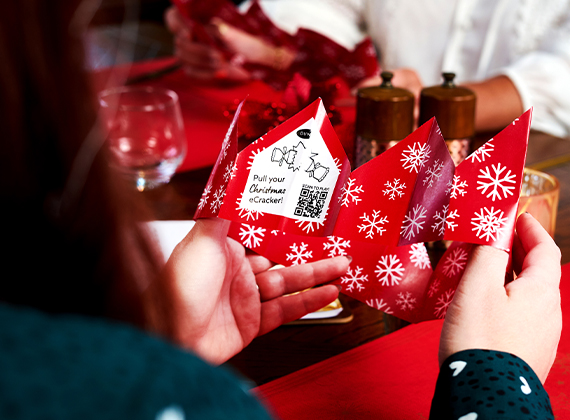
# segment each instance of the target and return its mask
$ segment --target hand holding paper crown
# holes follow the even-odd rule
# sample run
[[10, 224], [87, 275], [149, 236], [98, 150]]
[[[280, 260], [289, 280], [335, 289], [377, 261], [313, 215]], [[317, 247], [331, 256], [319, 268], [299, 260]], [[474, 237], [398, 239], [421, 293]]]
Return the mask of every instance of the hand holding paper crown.
[[[247, 247], [277, 263], [285, 265], [299, 264], [339, 255], [351, 255], [353, 259], [347, 273], [337, 281], [343, 292], [375, 308], [412, 322], [444, 317], [467, 261], [472, 244], [490, 245], [509, 252], [513, 237], [531, 119], [531, 109], [455, 167], [435, 119], [431, 119], [395, 146], [351, 173], [349, 161], [329, 121], [322, 101], [318, 100], [237, 154], [237, 110], [198, 207], [195, 218], [216, 216], [233, 221], [229, 235]], [[454, 240], [433, 271], [423, 241]]]
[[[325, 36], [312, 30], [301, 28], [293, 35], [279, 28], [265, 14], [257, 2], [253, 1], [243, 14], [230, 0], [171, 0], [192, 30], [192, 39], [215, 49], [229, 62], [246, 70], [252, 78], [264, 81], [278, 90], [283, 90], [297, 72], [313, 84], [337, 76], [352, 87], [367, 78], [378, 75], [379, 71], [378, 62], [375, 49], [369, 37], [365, 38], [351, 51]], [[273, 54], [267, 57], [261, 51], [268, 50], [256, 44], [240, 44], [234, 31], [238, 31], [270, 46]], [[234, 30], [228, 38], [220, 34], [220, 30], [212, 28], [214, 22], [223, 23], [226, 28], [230, 25]], [[288, 64], [286, 58], [290, 53], [292, 61]], [[266, 61], [270, 59], [271, 64]]]

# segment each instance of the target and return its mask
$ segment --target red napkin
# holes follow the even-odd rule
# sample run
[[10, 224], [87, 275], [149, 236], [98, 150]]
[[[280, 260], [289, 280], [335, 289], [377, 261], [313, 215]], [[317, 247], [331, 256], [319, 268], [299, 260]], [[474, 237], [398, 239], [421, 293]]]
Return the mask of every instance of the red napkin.
[[337, 98], [350, 96], [350, 89], [343, 79], [336, 77], [320, 83], [312, 83], [299, 73], [295, 73], [285, 88], [279, 101], [264, 99], [248, 99], [242, 104], [239, 99], [235, 99], [233, 103], [225, 108], [224, 115], [231, 119], [235, 115], [237, 108], [241, 107], [239, 118], [240, 131], [238, 136], [241, 149], [262, 136], [319, 98], [323, 101], [327, 110], [327, 115], [332, 125], [337, 126], [343, 123], [341, 113], [334, 104]]
[[297, 72], [314, 84], [334, 77], [341, 77], [350, 87], [354, 86], [360, 81], [379, 73], [379, 69], [375, 49], [369, 38], [365, 39], [351, 51], [322, 35], [307, 29], [301, 29], [293, 36], [278, 28], [263, 12], [256, 0], [243, 16], [229, 0], [218, 0], [206, 2], [199, 0], [172, 0], [188, 22], [196, 39], [221, 51], [229, 60], [236, 59], [222, 42], [211, 22], [213, 18], [217, 18], [245, 32], [259, 37], [276, 47], [286, 47], [296, 53], [295, 60], [288, 69], [277, 69], [269, 66], [248, 62], [241, 63], [242, 67], [250, 72], [252, 78], [264, 81], [276, 89], [282, 90]]
[[267, 407], [277, 418], [285, 420], [342, 419], [361, 420], [378, 419], [427, 419], [439, 369], [437, 355], [442, 321], [430, 321], [417, 325], [411, 325], [381, 338], [256, 388], [254, 392]]

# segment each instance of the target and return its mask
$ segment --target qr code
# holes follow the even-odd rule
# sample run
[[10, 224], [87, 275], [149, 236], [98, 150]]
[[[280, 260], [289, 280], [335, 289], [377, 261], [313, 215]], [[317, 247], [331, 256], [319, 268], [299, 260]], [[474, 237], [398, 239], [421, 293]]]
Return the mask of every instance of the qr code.
[[328, 192], [329, 191], [312, 191], [307, 188], [302, 188], [298, 200], [297, 205], [294, 212], [295, 216], [299, 216], [313, 218], [319, 218], [324, 208]]

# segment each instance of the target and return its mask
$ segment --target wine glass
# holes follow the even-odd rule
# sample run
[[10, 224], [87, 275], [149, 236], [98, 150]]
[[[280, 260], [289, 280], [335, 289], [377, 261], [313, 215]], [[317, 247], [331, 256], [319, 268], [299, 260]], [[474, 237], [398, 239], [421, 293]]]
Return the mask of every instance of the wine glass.
[[105, 90], [99, 94], [99, 102], [102, 108], [107, 132], [107, 142], [110, 152], [111, 164], [122, 174], [132, 181], [139, 191], [156, 187], [169, 181], [186, 154], [187, 145], [179, 102], [177, 94], [171, 90], [151, 87], [124, 86]]

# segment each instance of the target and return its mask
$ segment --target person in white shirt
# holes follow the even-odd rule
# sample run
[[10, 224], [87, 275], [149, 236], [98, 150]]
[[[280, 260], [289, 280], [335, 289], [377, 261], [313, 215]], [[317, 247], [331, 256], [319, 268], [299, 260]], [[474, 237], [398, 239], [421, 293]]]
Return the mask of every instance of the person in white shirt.
[[[477, 94], [476, 127], [478, 131], [498, 130], [508, 124], [525, 110], [534, 107], [532, 128], [560, 137], [570, 137], [570, 0], [427, 0], [419, 2], [412, 0], [262, 0], [258, 3], [277, 26], [291, 33], [302, 27], [314, 30], [351, 49], [366, 36], [370, 36], [378, 51], [381, 68], [395, 72], [393, 84], [409, 89], [418, 96], [421, 87], [441, 84], [441, 72], [455, 72], [457, 83], [472, 89]], [[233, 49], [248, 58], [256, 50], [254, 60], [272, 62], [272, 51], [260, 41], [251, 40], [236, 29], [223, 24], [221, 35]], [[192, 53], [187, 44], [193, 44], [189, 30], [181, 31], [180, 16], [172, 9], [166, 13], [167, 24], [176, 37], [177, 53], [185, 62]], [[212, 67], [218, 70], [225, 63], [213, 52]]]

